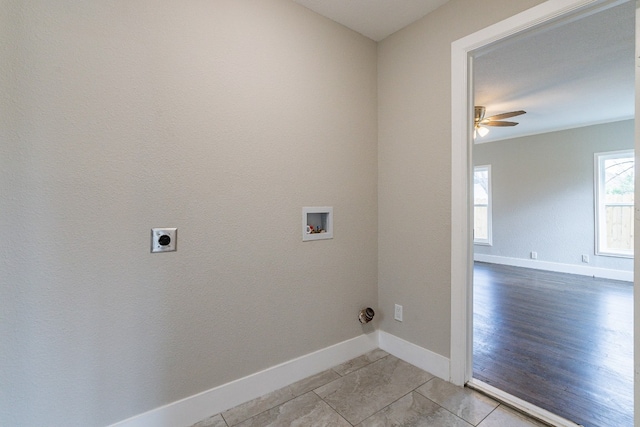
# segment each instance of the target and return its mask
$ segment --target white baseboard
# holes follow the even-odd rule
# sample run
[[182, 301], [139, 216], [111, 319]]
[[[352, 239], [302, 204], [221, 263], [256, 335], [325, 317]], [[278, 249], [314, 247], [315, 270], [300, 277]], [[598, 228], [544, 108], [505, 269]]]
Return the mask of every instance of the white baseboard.
[[[345, 362], [379, 347], [377, 331], [369, 334], [364, 334], [354, 338], [280, 364], [248, 376], [135, 416], [112, 425], [111, 427], [165, 427], [188, 426], [208, 417], [224, 411], [243, 403], [281, 388]], [[408, 360], [407, 362], [420, 366]]]
[[445, 357], [424, 348], [382, 331], [378, 331], [379, 339], [379, 347], [383, 350], [397, 357], [438, 377], [447, 381], [450, 381], [450, 360]]
[[474, 256], [475, 261], [512, 266], [529, 268], [547, 271], [575, 274], [593, 277], [633, 282], [634, 271], [628, 271], [608, 269], [589, 266], [574, 265], [535, 260], [499, 256], [475, 253]]
[[375, 349], [380, 348], [397, 357], [445, 380], [449, 381], [449, 359], [383, 331], [377, 331], [372, 333], [362, 335], [275, 366], [228, 383], [113, 424], [111, 427], [165, 427], [188, 426], [208, 417], [222, 412], [238, 405], [284, 387], [293, 383], [331, 368]]

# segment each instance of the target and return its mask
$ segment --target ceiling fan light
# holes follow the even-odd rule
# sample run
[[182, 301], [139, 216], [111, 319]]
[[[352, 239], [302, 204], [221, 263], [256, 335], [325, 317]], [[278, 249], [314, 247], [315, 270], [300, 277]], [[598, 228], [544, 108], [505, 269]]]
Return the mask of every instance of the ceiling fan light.
[[481, 126], [477, 126], [477, 133], [481, 136], [479, 137], [483, 137], [485, 136], [489, 133], [489, 129], [486, 127]]

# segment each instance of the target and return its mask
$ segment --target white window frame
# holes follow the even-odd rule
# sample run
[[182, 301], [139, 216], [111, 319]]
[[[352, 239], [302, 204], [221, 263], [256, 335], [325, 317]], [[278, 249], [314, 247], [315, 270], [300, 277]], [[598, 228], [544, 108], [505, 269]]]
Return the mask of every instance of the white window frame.
[[[635, 161], [635, 157], [633, 148], [628, 150], [624, 150], [596, 153], [594, 155], [595, 183], [594, 187], [595, 193], [595, 251], [596, 255], [608, 256], [626, 258], [634, 258], [633, 250], [627, 251], [606, 248], [606, 238], [603, 234], [606, 230], [606, 215], [605, 211], [607, 204], [605, 204], [603, 195], [605, 183], [605, 174], [602, 173], [604, 161], [610, 159], [628, 157]], [[622, 202], [617, 205], [633, 206], [633, 203], [626, 203]]]
[[[474, 244], [479, 245], [492, 246], [492, 188], [491, 165], [478, 165], [474, 166], [473, 170], [474, 182], [475, 180], [475, 175], [477, 171], [483, 171], [483, 170], [487, 172], [487, 193], [488, 197], [487, 206], [487, 239], [476, 238], [474, 231]], [[475, 212], [475, 207], [478, 206], [475, 202], [475, 194], [473, 200], [473, 212]], [[474, 216], [474, 225], [475, 223], [475, 214]]]

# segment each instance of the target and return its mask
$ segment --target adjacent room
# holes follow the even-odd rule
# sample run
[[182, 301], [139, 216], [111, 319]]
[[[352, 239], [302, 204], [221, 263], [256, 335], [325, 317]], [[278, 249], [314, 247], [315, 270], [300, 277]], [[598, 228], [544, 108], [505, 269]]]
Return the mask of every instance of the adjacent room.
[[634, 123], [634, 2], [628, 2], [541, 28], [474, 57], [475, 102], [487, 110], [478, 111], [473, 149], [474, 179], [474, 378], [585, 426], [633, 425], [633, 367]]

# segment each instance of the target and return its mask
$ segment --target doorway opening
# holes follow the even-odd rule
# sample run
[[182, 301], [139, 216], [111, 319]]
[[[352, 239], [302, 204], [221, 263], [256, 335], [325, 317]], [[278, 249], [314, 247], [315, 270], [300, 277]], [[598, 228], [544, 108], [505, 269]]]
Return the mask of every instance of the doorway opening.
[[[472, 140], [472, 130], [474, 101], [472, 80], [473, 72], [481, 65], [482, 55], [490, 56], [505, 45], [512, 47], [536, 33], [550, 33], [557, 29], [605, 10], [613, 9], [624, 4], [631, 5], [631, 10], [635, 11], [635, 2], [549, 1], [539, 6], [454, 43], [452, 47], [453, 151], [452, 260], [452, 325], [451, 378], [453, 382], [479, 387], [501, 399], [546, 421], [558, 425], [575, 425], [549, 411], [542, 410], [540, 406], [515, 397], [510, 393], [474, 379], [473, 332], [473, 263], [476, 252], [494, 261], [492, 257], [519, 258], [515, 256], [503, 256], [507, 252], [504, 247], [498, 248], [498, 244], [504, 244], [504, 237], [493, 236], [495, 250], [474, 251], [472, 235], [473, 188], [470, 180], [474, 165], [486, 165], [492, 163], [483, 158], [476, 162]], [[557, 260], [548, 260], [549, 250], [525, 245], [519, 257], [528, 261], [508, 267], [513, 269], [528, 267], [535, 255], [539, 255], [538, 264], [562, 264]], [[527, 107], [504, 104], [489, 115]], [[579, 253], [592, 262], [599, 262], [592, 244], [588, 253]], [[484, 266], [475, 278], [499, 274]], [[499, 224], [504, 223], [504, 218], [493, 219], [494, 232], [498, 233]], [[521, 166], [514, 168], [522, 175], [528, 172]], [[493, 141], [509, 142], [509, 137], [498, 138]], [[534, 136], [519, 136], [531, 143]], [[602, 268], [616, 269], [615, 262]], [[492, 174], [497, 175], [496, 166], [492, 165]], [[633, 261], [627, 260], [630, 265], [631, 275], [633, 270]], [[530, 161], [530, 154], [519, 153]], [[623, 321], [631, 325], [632, 317]], [[591, 153], [591, 171], [593, 167], [593, 153]], [[548, 171], [532, 171], [540, 175]], [[533, 228], [529, 221], [524, 223], [527, 227]], [[590, 239], [594, 239], [594, 232], [589, 232]], [[577, 265], [584, 270], [591, 266]], [[628, 127], [633, 128], [632, 116]], [[522, 197], [533, 196], [525, 192]], [[593, 179], [587, 184], [593, 187]], [[626, 295], [627, 304], [631, 297]], [[553, 130], [558, 134], [564, 131]], [[575, 383], [567, 386], [575, 387]]]

